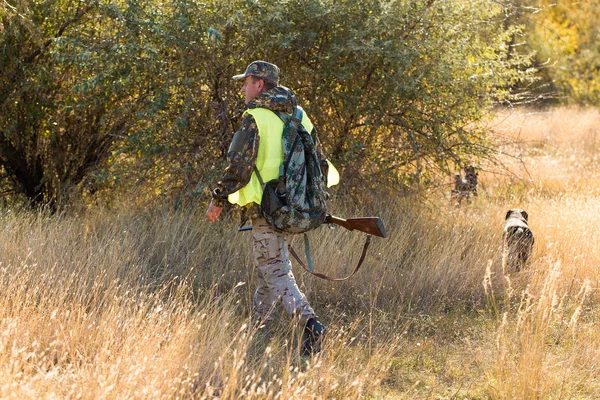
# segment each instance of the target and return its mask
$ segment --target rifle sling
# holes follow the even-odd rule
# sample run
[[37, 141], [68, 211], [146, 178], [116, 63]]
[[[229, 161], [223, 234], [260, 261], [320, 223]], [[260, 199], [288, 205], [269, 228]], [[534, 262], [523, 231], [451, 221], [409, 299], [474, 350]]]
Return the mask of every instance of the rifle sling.
[[332, 278], [324, 274], [314, 272], [306, 266], [303, 262], [299, 257], [291, 245], [289, 247], [290, 253], [294, 258], [302, 267], [305, 270], [315, 276], [329, 281], [343, 281], [348, 279], [354, 275], [358, 271], [362, 264], [365, 258], [367, 250], [371, 240], [371, 236], [372, 235], [368, 234], [365, 244], [364, 244], [362, 253], [358, 263], [351, 274], [346, 277], [342, 278]]

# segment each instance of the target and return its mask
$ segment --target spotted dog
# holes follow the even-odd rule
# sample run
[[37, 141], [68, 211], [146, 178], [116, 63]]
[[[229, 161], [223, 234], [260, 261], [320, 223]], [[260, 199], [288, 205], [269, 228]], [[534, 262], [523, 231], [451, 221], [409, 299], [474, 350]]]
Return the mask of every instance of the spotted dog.
[[505, 218], [505, 222], [503, 230], [503, 266], [506, 271], [519, 271], [524, 267], [531, 254], [534, 241], [534, 237], [532, 232], [528, 225], [528, 213], [520, 209], [509, 209]]

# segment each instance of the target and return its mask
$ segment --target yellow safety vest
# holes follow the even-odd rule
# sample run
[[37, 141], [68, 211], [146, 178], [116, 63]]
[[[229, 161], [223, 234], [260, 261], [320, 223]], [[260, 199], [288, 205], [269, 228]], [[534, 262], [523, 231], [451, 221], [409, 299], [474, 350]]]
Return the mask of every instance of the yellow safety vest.
[[[280, 170], [280, 166], [283, 161], [283, 155], [282, 138], [284, 123], [275, 113], [270, 110], [263, 108], [247, 109], [245, 112], [253, 116], [257, 124], [260, 140], [256, 164], [264, 183], [279, 177]], [[228, 196], [228, 201], [233, 204], [237, 204], [243, 206], [252, 202], [260, 205], [262, 197], [262, 187], [254, 171], [253, 171], [249, 183], [241, 189], [233, 193]], [[329, 167], [328, 182], [328, 186], [336, 185], [339, 181], [339, 174], [333, 165], [328, 161]], [[313, 125], [305, 112], [303, 112], [302, 124], [308, 132], [312, 131]]]

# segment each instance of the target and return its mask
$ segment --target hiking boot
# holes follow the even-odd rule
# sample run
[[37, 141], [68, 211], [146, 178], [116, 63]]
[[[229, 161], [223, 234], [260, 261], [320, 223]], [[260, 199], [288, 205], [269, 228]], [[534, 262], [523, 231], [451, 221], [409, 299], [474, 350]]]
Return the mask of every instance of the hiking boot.
[[328, 331], [326, 327], [322, 324], [315, 318], [310, 318], [307, 322], [304, 330], [302, 342], [302, 356], [309, 356], [321, 352], [321, 344], [324, 336]]

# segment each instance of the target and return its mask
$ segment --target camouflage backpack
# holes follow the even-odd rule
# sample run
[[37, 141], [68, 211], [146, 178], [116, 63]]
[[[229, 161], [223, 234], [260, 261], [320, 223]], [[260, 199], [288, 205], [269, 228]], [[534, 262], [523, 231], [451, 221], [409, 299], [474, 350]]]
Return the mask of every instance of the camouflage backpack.
[[264, 183], [255, 165], [255, 172], [263, 188], [263, 192], [261, 204], [261, 214], [276, 231], [290, 233], [302, 233], [318, 227], [325, 221], [327, 213], [326, 202], [325, 178], [322, 173], [312, 137], [302, 125], [302, 109], [294, 107], [292, 115], [279, 112], [275, 112], [284, 123], [282, 138], [283, 146], [283, 161], [280, 167], [280, 178]]

